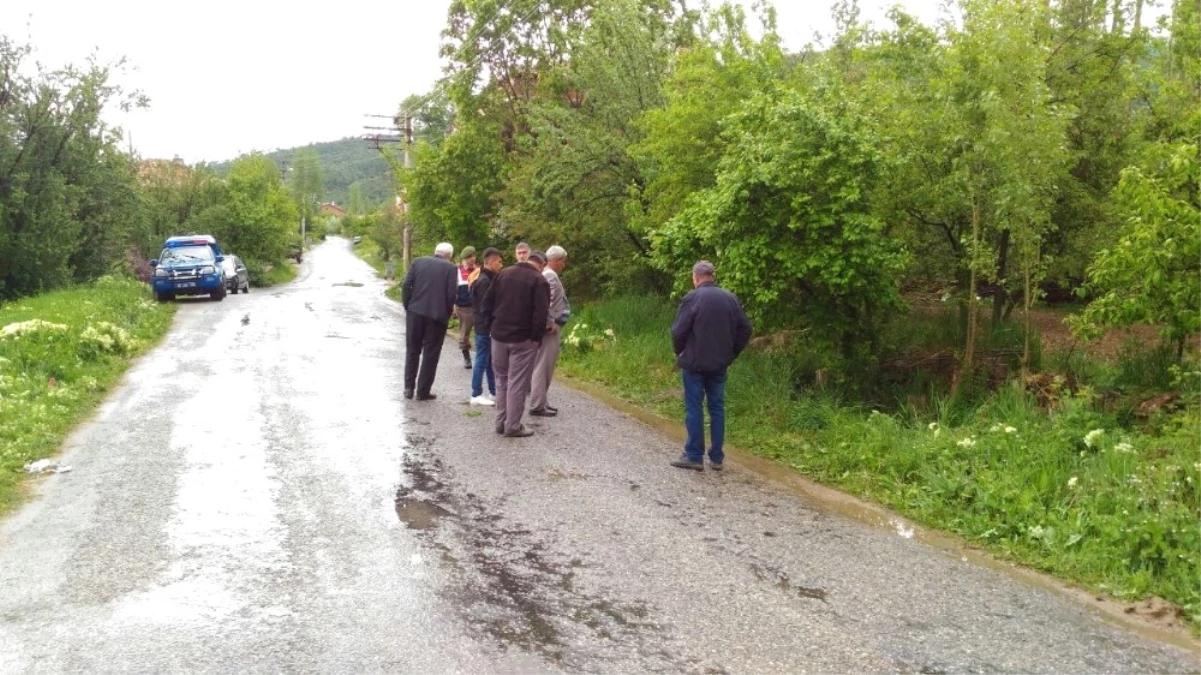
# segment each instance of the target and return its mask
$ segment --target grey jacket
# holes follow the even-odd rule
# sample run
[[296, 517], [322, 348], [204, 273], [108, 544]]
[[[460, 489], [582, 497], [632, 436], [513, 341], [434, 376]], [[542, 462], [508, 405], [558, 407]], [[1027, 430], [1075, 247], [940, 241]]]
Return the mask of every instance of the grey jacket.
[[452, 314], [457, 293], [459, 274], [457, 267], [449, 261], [435, 256], [426, 256], [414, 260], [407, 272], [402, 284], [402, 303], [406, 311], [444, 323], [448, 322]]
[[542, 272], [550, 287], [550, 299], [548, 319], [548, 327], [556, 324], [560, 326], [566, 324], [570, 314], [570, 307], [565, 294], [565, 288], [559, 276], [554, 270], [547, 266]]

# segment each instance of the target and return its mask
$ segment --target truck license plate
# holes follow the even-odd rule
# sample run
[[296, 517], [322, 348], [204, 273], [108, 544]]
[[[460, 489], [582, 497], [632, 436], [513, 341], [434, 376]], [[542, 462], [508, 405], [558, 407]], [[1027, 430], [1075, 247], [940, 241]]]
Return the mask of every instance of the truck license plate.
[[177, 287], [182, 288], [188, 288], [197, 286], [195, 282], [183, 282], [181, 283], [177, 283]]

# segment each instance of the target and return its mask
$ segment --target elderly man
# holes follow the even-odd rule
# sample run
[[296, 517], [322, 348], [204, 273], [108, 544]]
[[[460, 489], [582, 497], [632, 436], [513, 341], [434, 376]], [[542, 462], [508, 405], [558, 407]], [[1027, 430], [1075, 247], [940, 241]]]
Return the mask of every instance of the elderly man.
[[473, 365], [470, 353], [471, 335], [473, 324], [473, 311], [469, 285], [469, 281], [476, 267], [476, 248], [467, 245], [460, 254], [459, 277], [454, 314], [459, 319], [459, 345], [463, 356], [465, 369], [472, 369]]
[[675, 467], [702, 471], [704, 467], [704, 421], [702, 403], [707, 398], [711, 429], [710, 467], [715, 470], [723, 469], [724, 455], [723, 449], [725, 420], [724, 393], [728, 367], [744, 349], [750, 340], [752, 327], [734, 294], [715, 286], [715, 267], [710, 262], [702, 260], [694, 265], [692, 272], [693, 290], [683, 298], [671, 330], [673, 349], [682, 372], [687, 436], [684, 453], [670, 464]]
[[532, 378], [530, 406], [530, 415], [541, 417], [555, 417], [558, 413], [558, 409], [548, 404], [547, 395], [560, 352], [562, 327], [566, 324], [570, 316], [570, 307], [565, 294], [565, 290], [559, 275], [566, 266], [567, 254], [564, 248], [554, 245], [546, 250], [547, 265], [542, 272], [550, 287], [550, 301], [548, 319], [548, 332], [542, 339], [539, 349]]
[[543, 254], [532, 252], [527, 260], [505, 269], [495, 276], [484, 298], [482, 309], [491, 318], [490, 329], [492, 361], [496, 379], [496, 433], [509, 437], [527, 437], [534, 434], [521, 423], [538, 349], [543, 335], [547, 332], [550, 296], [549, 285], [541, 273], [546, 260]]
[[443, 343], [456, 298], [459, 274], [452, 260], [454, 246], [444, 242], [437, 245], [434, 255], [413, 260], [402, 283], [402, 303], [406, 311], [406, 356], [404, 394], [406, 398], [422, 401], [435, 399], [436, 395], [431, 392]]
[[529, 244], [523, 241], [523, 242], [518, 243], [515, 249], [515, 255], [517, 262], [525, 262], [529, 257], [531, 252], [531, 248]]

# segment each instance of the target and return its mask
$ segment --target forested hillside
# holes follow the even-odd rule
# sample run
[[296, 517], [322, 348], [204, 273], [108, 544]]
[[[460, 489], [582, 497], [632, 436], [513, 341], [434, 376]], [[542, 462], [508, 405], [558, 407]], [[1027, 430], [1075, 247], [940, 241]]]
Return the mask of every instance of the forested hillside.
[[[302, 150], [315, 152], [319, 162], [324, 184], [324, 200], [346, 205], [350, 202], [350, 186], [357, 182], [360, 186], [365, 208], [369, 210], [393, 199], [394, 191], [390, 168], [386, 160], [363, 140], [355, 137], [347, 137], [339, 140], [312, 144], [301, 147], [276, 150], [265, 154], [267, 158], [281, 167], [296, 167], [296, 153]], [[224, 175], [231, 162], [222, 162], [212, 165], [219, 175]]]

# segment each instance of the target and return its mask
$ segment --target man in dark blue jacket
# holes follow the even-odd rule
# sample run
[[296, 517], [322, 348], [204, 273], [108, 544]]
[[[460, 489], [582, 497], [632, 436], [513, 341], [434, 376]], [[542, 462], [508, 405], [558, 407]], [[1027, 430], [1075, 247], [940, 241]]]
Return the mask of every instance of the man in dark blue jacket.
[[677, 356], [677, 364], [682, 370], [686, 416], [687, 441], [683, 455], [671, 462], [672, 466], [700, 471], [704, 469], [705, 440], [702, 404], [707, 397], [711, 428], [710, 467], [715, 470], [723, 469], [724, 455], [723, 449], [725, 420], [724, 393], [728, 367], [746, 347], [752, 334], [752, 327], [735, 295], [715, 285], [715, 268], [709, 261], [700, 261], [691, 269], [694, 289], [683, 298], [671, 330], [674, 352]]

